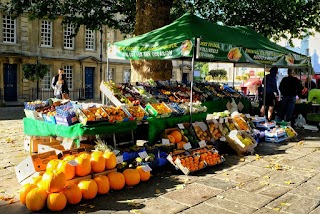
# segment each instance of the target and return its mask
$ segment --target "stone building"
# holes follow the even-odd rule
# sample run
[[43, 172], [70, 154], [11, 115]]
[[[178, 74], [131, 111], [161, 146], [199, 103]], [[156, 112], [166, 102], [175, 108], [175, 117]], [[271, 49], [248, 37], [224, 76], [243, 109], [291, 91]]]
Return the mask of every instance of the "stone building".
[[[57, 74], [58, 68], [64, 68], [68, 81], [70, 92], [70, 97], [72, 100], [87, 99], [94, 99], [96, 100], [101, 98], [99, 87], [102, 80], [112, 80], [117, 83], [127, 82], [130, 81], [130, 61], [124, 60], [107, 60], [106, 51], [107, 44], [124, 39], [123, 35], [118, 30], [110, 29], [104, 25], [101, 31], [93, 31], [81, 26], [79, 31], [75, 37], [70, 37], [74, 32], [73, 26], [61, 26], [61, 18], [53, 21], [47, 20], [36, 20], [30, 21], [26, 15], [22, 15], [15, 19], [4, 13], [0, 12], [0, 102], [15, 101], [21, 102], [31, 100], [40, 99], [44, 100], [53, 97], [53, 92], [50, 86], [52, 77]], [[24, 78], [22, 66], [27, 63], [33, 64], [38, 63], [48, 65], [50, 70], [42, 80], [33, 82], [29, 81]], [[182, 61], [178, 60], [173, 62], [173, 78], [180, 81], [183, 75], [191, 77], [190, 69], [185, 69]], [[109, 72], [106, 71], [109, 66]]]

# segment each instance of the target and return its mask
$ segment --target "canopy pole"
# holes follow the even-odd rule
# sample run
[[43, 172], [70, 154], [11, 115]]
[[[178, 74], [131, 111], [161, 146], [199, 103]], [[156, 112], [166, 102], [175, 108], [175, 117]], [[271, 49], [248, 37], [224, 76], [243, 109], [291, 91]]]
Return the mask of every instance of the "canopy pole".
[[235, 61], [233, 64], [233, 81], [232, 86], [234, 90], [235, 78], [235, 68], [236, 70], [235, 65]]
[[[266, 105], [265, 107], [266, 101], [266, 64], [264, 64], [264, 77], [263, 81], [264, 79], [263, 84], [264, 84], [263, 91], [263, 106], [264, 112], [266, 109]], [[265, 116], [265, 112], [264, 113]]]

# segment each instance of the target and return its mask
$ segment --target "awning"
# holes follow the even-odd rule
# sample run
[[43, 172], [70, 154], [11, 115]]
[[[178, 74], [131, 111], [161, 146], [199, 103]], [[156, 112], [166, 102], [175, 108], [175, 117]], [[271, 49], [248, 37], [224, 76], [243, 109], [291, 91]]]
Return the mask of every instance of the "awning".
[[251, 78], [247, 79], [247, 81], [241, 86], [244, 87], [249, 87], [253, 85], [261, 85], [262, 83], [262, 81], [258, 78]]

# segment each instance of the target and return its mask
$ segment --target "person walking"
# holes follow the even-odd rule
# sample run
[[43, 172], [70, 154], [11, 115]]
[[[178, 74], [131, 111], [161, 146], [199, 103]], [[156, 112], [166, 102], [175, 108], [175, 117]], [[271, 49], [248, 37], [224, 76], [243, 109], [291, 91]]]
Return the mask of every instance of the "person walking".
[[269, 72], [270, 72], [263, 80], [262, 84], [264, 84], [265, 90], [264, 90], [266, 94], [265, 95], [265, 106], [262, 102], [262, 106], [260, 110], [260, 116], [265, 116], [266, 107], [268, 107], [268, 111], [267, 116], [268, 121], [270, 121], [272, 119], [273, 115], [273, 113], [276, 102], [277, 97], [279, 94], [277, 86], [277, 80], [278, 68], [276, 67], [272, 67]]
[[297, 96], [301, 97], [301, 93], [304, 88], [301, 81], [298, 78], [294, 76], [294, 72], [290, 67], [288, 70], [288, 76], [283, 78], [281, 82], [280, 83], [279, 89], [281, 93], [282, 97], [280, 110], [279, 117], [280, 120], [284, 120], [287, 122], [291, 122], [292, 114], [293, 114], [296, 100], [296, 96]]
[[62, 68], [61, 67], [58, 71], [58, 75], [55, 75], [52, 79], [52, 87], [54, 91], [54, 94], [55, 98], [60, 99], [69, 99], [69, 92], [68, 85], [66, 77]]

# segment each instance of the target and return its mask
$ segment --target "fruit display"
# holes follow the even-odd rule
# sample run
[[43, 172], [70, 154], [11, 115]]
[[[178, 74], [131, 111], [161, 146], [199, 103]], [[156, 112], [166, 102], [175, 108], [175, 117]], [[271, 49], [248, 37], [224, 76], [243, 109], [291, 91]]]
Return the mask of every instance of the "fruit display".
[[145, 109], [149, 114], [150, 115], [154, 117], [169, 117], [172, 112], [170, 108], [164, 103], [163, 102], [161, 103], [155, 103], [151, 104], [149, 103], [147, 104]]
[[230, 131], [235, 130], [237, 130], [236, 126], [232, 118], [230, 117], [229, 116], [225, 122], [226, 125]]
[[211, 135], [214, 140], [219, 140], [222, 136], [222, 134], [219, 128], [219, 124], [217, 123], [215, 123], [211, 121], [207, 121], [208, 127], [209, 125], [209, 130]]
[[185, 142], [189, 142], [191, 144], [192, 148], [196, 148], [200, 145], [198, 143], [199, 141], [196, 136], [192, 129], [190, 129], [191, 127], [189, 123], [185, 123], [181, 125], [185, 126], [183, 127], [185, 128], [180, 130], [181, 132], [184, 136]]
[[103, 108], [108, 116], [109, 123], [110, 122], [121, 122], [125, 120], [125, 119], [129, 117], [128, 116], [125, 112], [121, 107], [108, 106], [104, 106]]
[[239, 130], [248, 131], [250, 130], [250, 126], [247, 123], [241, 116], [237, 115], [236, 114], [233, 118], [233, 122], [234, 121], [236, 126]]
[[209, 142], [211, 140], [211, 136], [208, 129], [207, 125], [203, 122], [195, 122], [197, 123], [193, 123], [192, 125], [194, 129], [195, 133], [199, 140], [204, 140], [205, 142]]
[[239, 154], [237, 155], [242, 155], [245, 153], [253, 153], [254, 149], [257, 145], [257, 143], [246, 131], [234, 130], [230, 132], [227, 139], [228, 144]]
[[145, 118], [146, 114], [145, 110], [140, 106], [128, 106], [127, 109], [133, 118], [138, 119], [136, 120], [141, 120]]

